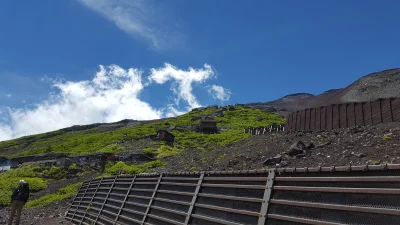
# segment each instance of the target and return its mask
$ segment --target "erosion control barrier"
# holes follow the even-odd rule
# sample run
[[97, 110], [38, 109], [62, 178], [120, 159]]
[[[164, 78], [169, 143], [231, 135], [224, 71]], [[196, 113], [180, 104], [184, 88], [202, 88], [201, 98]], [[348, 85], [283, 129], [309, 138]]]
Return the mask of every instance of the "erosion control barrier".
[[180, 173], [144, 174], [133, 176], [126, 176], [106, 177], [83, 182], [67, 213], [66, 218], [76, 224], [127, 224], [181, 225], [185, 224], [200, 225], [244, 225], [293, 225], [297, 224], [326, 225], [391, 225], [400, 224], [400, 164], [305, 168], [282, 168], [266, 170], [242, 171], [223, 171]]
[[286, 131], [308, 131], [329, 130], [341, 128], [345, 128], [359, 126], [376, 125], [381, 123], [396, 122], [400, 122], [400, 98], [390, 98], [386, 99], [381, 99], [371, 102], [361, 102], [342, 104], [336, 104], [306, 109], [294, 112], [288, 115], [286, 119]]

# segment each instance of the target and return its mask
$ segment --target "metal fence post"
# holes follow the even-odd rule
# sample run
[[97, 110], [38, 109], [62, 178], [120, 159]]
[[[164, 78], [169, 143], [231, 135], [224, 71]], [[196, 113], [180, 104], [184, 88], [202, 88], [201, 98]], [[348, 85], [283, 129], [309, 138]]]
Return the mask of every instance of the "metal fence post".
[[73, 215], [70, 220], [72, 221], [74, 219], [75, 215], [78, 210], [80, 205], [81, 205], [83, 198], [84, 196], [85, 198], [86, 193], [90, 186], [93, 180], [92, 178], [89, 182], [88, 186], [86, 188], [85, 192], [84, 192], [82, 197], [80, 201], [76, 210], [75, 210]]
[[82, 183], [79, 188], [78, 191], [74, 197], [69, 207], [68, 208], [67, 213], [70, 211], [73, 204], [77, 197], [77, 196], [82, 189], [82, 186], [85, 184]]
[[100, 181], [101, 182], [99, 182], [93, 195], [87, 208], [86, 209], [81, 221], [80, 222], [79, 224], [82, 224], [85, 217], [88, 211], [88, 209], [91, 205], [93, 201], [94, 197], [96, 194], [98, 190], [101, 185], [101, 183], [103, 179], [102, 177]]
[[258, 222], [258, 225], [263, 225], [267, 224], [267, 217], [268, 209], [271, 197], [272, 190], [276, 174], [276, 169], [269, 169], [268, 173], [268, 177], [264, 194], [262, 205]]
[[96, 218], [94, 224], [97, 224], [98, 219], [106, 203], [113, 188], [118, 177], [119, 176], [115, 176], [114, 180], [111, 186], [105, 199], [102, 205]]
[[118, 213], [117, 212], [117, 216], [114, 222], [114, 225], [116, 224], [118, 220], [124, 206], [125, 206], [125, 202], [126, 202], [130, 192], [134, 184], [136, 177], [136, 175], [134, 176], [132, 181], [124, 198], [123, 203], [122, 203]]
[[190, 205], [187, 216], [185, 220], [184, 225], [188, 225], [191, 217], [192, 212], [198, 196], [199, 192], [200, 191], [204, 176], [205, 173], [203, 172], [201, 172], [199, 180], [195, 190], [195, 192]]
[[142, 220], [141, 225], [144, 225], [145, 222], [148, 214], [149, 212], [154, 199], [157, 191], [162, 179], [163, 174], [160, 174], [158, 181], [155, 187], [154, 191], [150, 200], [147, 208]]

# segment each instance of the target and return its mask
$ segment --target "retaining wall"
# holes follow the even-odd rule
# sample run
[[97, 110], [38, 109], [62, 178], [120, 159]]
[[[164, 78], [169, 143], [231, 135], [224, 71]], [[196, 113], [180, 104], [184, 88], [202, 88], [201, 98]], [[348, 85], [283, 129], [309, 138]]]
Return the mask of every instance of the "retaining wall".
[[334, 129], [361, 126], [374, 125], [382, 123], [395, 122], [400, 122], [400, 98], [391, 98], [389, 99], [380, 99], [370, 102], [362, 102], [342, 104], [336, 104], [306, 109], [294, 112], [288, 115], [286, 119], [286, 131], [307, 131], [330, 130]]
[[272, 225], [314, 224], [333, 225], [357, 224], [370, 225], [377, 225], [400, 224], [400, 165], [367, 165], [361, 166], [283, 169], [285, 168], [251, 171], [234, 171], [151, 174], [143, 174], [135, 176], [99, 178], [84, 182], [67, 213], [66, 218], [76, 224], [143, 224], [166, 225], [170, 224], [215, 225], [221, 224], [232, 225], [261, 225], [265, 224]]

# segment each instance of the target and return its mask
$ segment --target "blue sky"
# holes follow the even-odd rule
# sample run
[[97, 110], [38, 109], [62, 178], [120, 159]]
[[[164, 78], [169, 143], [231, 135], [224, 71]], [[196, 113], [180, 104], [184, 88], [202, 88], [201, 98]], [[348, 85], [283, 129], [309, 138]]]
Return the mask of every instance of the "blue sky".
[[171, 0], [108, 0], [22, 1], [3, 0], [0, 4], [0, 140], [53, 130], [72, 125], [96, 122], [109, 122], [125, 118], [145, 119], [177, 115], [199, 105], [244, 103], [270, 101], [291, 93], [302, 92], [318, 94], [326, 90], [346, 86], [360, 77], [372, 72], [399, 67], [400, 33], [400, 2], [395, 0], [379, 1], [366, 0], [350, 1], [266, 1], [262, 0], [242, 1], [205, 0], [199, 1]]

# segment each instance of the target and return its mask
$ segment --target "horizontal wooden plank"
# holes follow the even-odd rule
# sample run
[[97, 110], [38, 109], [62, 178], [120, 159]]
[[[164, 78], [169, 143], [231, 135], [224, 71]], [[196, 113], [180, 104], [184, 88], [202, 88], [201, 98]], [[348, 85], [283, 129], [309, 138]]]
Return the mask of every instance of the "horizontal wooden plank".
[[400, 194], [400, 189], [396, 189], [374, 188], [349, 188], [327, 187], [315, 187], [293, 186], [275, 186], [274, 185], [273, 190], [291, 191], [295, 191], [316, 192], [324, 192], [343, 193], [347, 193], [368, 194], [393, 194], [397, 195]]
[[164, 185], [179, 186], [197, 186], [197, 184], [193, 183], [183, 183], [167, 182], [160, 182], [160, 184]]
[[159, 201], [171, 203], [183, 205], [190, 205], [190, 204], [189, 202], [185, 202], [181, 201], [173, 200], [162, 198], [154, 198], [154, 200]]
[[396, 209], [389, 209], [373, 207], [352, 206], [344, 205], [329, 204], [317, 203], [305, 202], [291, 201], [285, 200], [271, 199], [271, 204], [276, 204], [292, 206], [307, 207], [314, 208], [327, 209], [345, 211], [361, 212], [366, 213], [384, 214], [389, 215], [393, 215], [400, 216], [400, 210]]
[[255, 212], [243, 210], [234, 209], [222, 207], [210, 205], [196, 203], [195, 205], [196, 207], [209, 209], [221, 211], [233, 213], [245, 215], [254, 216], [258, 217], [260, 214], [259, 212]]
[[201, 178], [195, 178], [179, 177], [163, 177], [162, 180], [171, 180], [186, 181], [197, 181]]
[[139, 215], [144, 215], [145, 213], [134, 210], [128, 209], [126, 208], [122, 208], [122, 210], [128, 212]]
[[273, 219], [287, 221], [298, 223], [306, 224], [311, 225], [346, 225], [346, 224], [330, 222], [321, 221], [295, 217], [286, 216], [274, 214], [268, 214], [267, 216], [268, 218]]
[[362, 177], [277, 177], [276, 176], [275, 181], [286, 182], [400, 182], [400, 176], [379, 176], [381, 177], [373, 176], [364, 176]]
[[191, 217], [207, 221], [221, 224], [226, 225], [245, 225], [245, 224], [233, 222], [220, 219], [215, 218], [202, 215], [196, 214], [192, 214]]
[[178, 195], [193, 196], [194, 194], [195, 193], [187, 192], [173, 191], [163, 190], [157, 190], [157, 193], [161, 193], [172, 194]]
[[176, 225], [184, 225], [184, 223], [174, 220], [159, 216], [154, 215], [152, 214], [148, 214], [147, 217], [148, 217], [162, 221]]
[[240, 197], [225, 195], [219, 195], [211, 194], [199, 193], [198, 196], [203, 197], [209, 198], [222, 199], [234, 200], [238, 201], [255, 202], [261, 203], [263, 200], [264, 199], [250, 198], [244, 197]]
[[261, 190], [265, 189], [265, 186], [259, 185], [244, 185], [226, 184], [209, 184], [206, 183], [202, 184], [202, 187], [207, 187], [224, 188], [242, 189], [257, 189]]
[[131, 222], [138, 223], [136, 224], [141, 224], [141, 221], [128, 217], [121, 215], [118, 216], [120, 217]]
[[268, 177], [204, 177], [204, 181], [253, 181], [258, 182], [267, 181]]
[[179, 215], [187, 216], [187, 212], [184, 212], [170, 209], [156, 206], [151, 206], [151, 208], [162, 211], [171, 213]]

